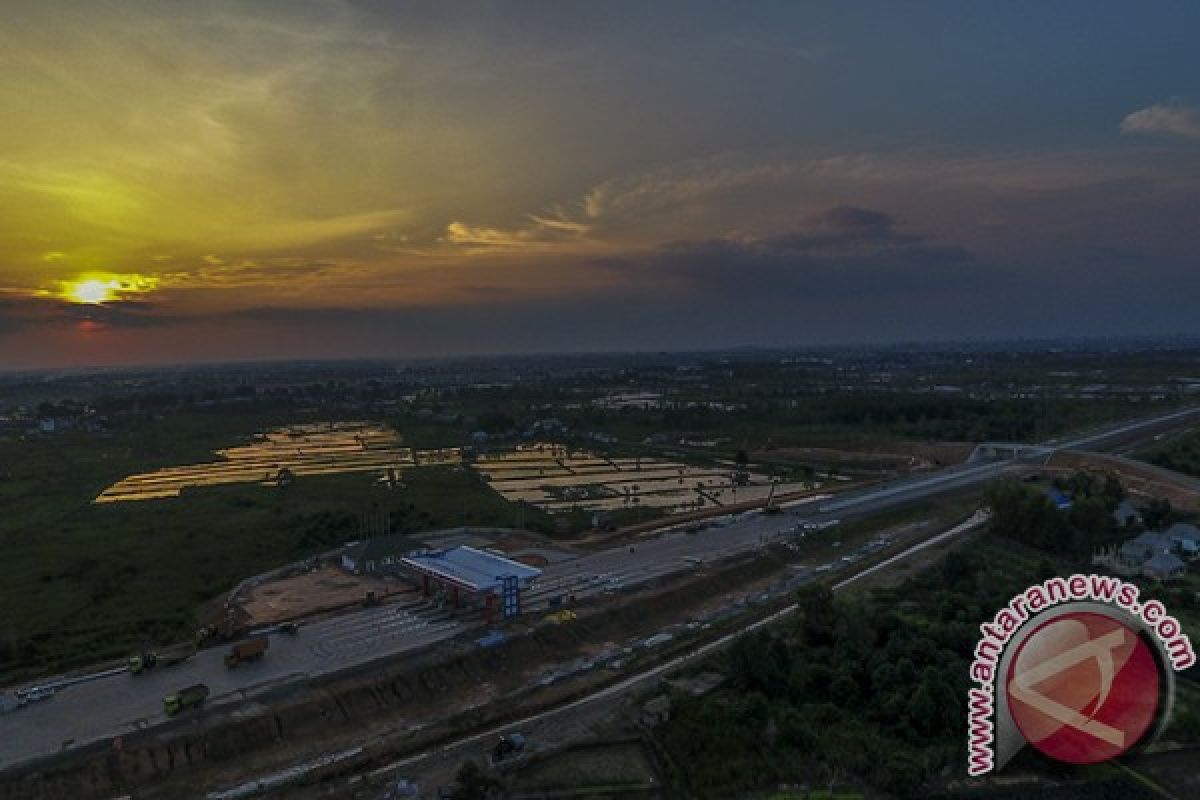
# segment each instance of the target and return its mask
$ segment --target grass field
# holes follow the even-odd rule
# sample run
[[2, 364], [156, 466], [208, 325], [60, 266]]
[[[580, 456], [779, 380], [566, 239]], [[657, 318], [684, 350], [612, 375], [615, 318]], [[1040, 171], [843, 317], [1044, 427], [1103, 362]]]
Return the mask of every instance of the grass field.
[[[389, 512], [393, 531], [418, 531], [458, 525], [514, 525], [519, 512], [473, 474], [454, 467], [425, 467], [403, 473], [404, 489], [381, 487], [370, 474], [301, 477], [287, 487], [236, 485], [187, 490], [178, 498], [98, 505], [90, 502], [106, 486], [131, 473], [211, 457], [212, 450], [237, 444], [254, 432], [280, 422], [257, 414], [183, 414], [105, 436], [75, 435], [0, 441], [0, 614], [0, 683], [125, 655], [146, 640], [161, 642], [192, 635], [200, 607], [247, 576], [322, 551], [357, 537], [363, 512]], [[525, 522], [547, 523], [530, 510]]]

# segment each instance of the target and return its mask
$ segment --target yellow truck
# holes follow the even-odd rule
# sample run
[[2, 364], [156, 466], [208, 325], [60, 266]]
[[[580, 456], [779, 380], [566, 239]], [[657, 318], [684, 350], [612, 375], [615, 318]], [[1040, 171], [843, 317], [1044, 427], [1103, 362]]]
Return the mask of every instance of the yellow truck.
[[209, 688], [203, 684], [196, 684], [182, 689], [175, 693], [165, 696], [163, 701], [165, 713], [169, 716], [175, 716], [185, 710], [197, 708], [203, 704], [209, 695]]

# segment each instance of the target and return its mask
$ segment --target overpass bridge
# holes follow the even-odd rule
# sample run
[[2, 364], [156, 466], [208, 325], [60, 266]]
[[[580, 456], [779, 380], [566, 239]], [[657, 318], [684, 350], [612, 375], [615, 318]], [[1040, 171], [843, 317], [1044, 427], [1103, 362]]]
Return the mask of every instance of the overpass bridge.
[[1005, 460], [1036, 459], [1050, 456], [1055, 452], [1055, 448], [1046, 445], [1022, 443], [1002, 442], [985, 442], [977, 445], [968, 458], [966, 463], [987, 463]]

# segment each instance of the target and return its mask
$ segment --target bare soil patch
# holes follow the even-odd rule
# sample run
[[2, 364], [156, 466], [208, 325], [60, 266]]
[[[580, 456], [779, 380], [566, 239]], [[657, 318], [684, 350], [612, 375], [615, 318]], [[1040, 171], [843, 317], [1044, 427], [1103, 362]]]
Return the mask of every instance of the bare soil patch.
[[375, 577], [353, 575], [337, 567], [326, 564], [313, 571], [265, 583], [247, 590], [247, 598], [240, 606], [247, 616], [249, 626], [267, 625], [360, 603], [369, 591], [373, 591], [379, 599], [389, 595], [413, 591], [408, 585], [395, 580], [385, 580]]

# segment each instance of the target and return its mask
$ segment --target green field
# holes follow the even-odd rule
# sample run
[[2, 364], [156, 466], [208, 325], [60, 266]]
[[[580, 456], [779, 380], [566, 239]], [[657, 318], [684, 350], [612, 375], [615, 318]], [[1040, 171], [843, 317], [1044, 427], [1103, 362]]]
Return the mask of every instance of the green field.
[[[363, 513], [388, 512], [394, 531], [420, 531], [459, 525], [509, 526], [518, 523], [518, 511], [473, 474], [458, 467], [429, 467], [405, 472], [403, 489], [386, 489], [367, 474], [302, 478], [287, 487], [229, 486], [189, 491], [177, 499], [94, 505], [89, 501], [105, 486], [128, 473], [171, 464], [212, 459], [212, 449], [241, 442], [247, 435], [280, 422], [260, 415], [196, 414], [179, 415], [110, 435], [72, 435], [0, 441], [0, 541], [5, 557], [0, 560], [0, 682], [7, 683], [38, 674], [122, 656], [147, 640], [162, 642], [192, 635], [200, 608], [245, 577], [331, 548], [358, 537]], [[544, 517], [527, 511], [526, 521], [546, 526]]]

